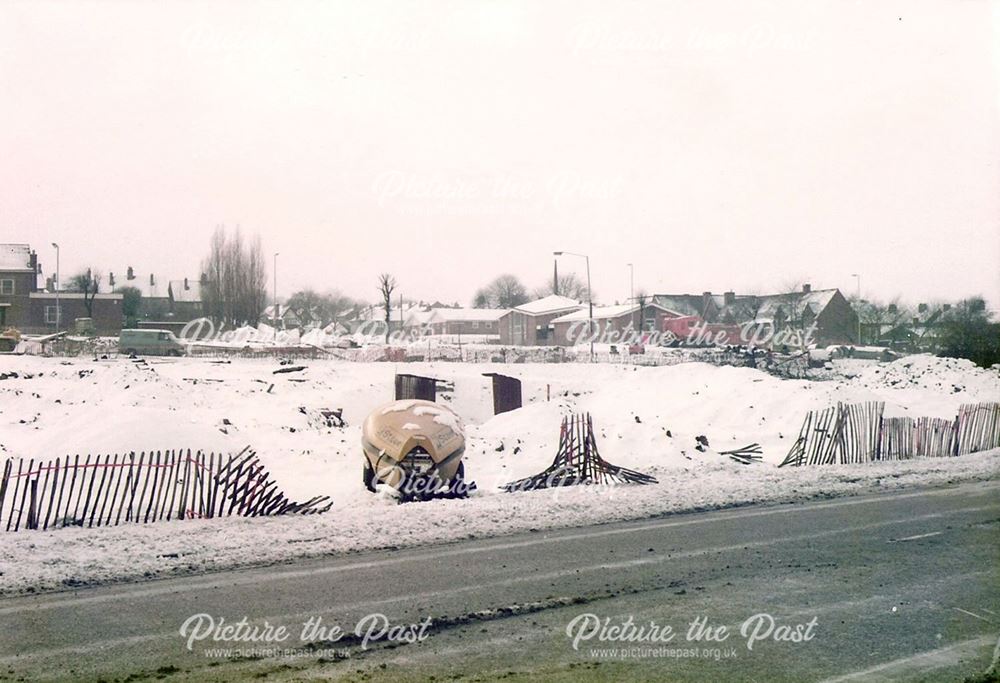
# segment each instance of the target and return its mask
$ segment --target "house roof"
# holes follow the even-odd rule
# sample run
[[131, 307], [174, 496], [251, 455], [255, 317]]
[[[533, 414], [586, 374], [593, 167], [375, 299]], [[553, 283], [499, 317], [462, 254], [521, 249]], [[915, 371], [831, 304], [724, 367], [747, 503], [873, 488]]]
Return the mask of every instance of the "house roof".
[[568, 311], [582, 307], [584, 305], [573, 299], [558, 295], [553, 294], [522, 305], [515, 308], [516, 311], [532, 315], [539, 315], [564, 311]]
[[113, 288], [110, 283], [110, 275], [103, 276], [99, 291], [103, 293], [119, 292], [126, 287], [138, 289], [143, 299], [168, 298], [170, 282], [157, 276], [153, 276], [154, 283], [150, 285], [150, 274], [141, 275], [137, 273], [135, 277], [130, 280], [123, 274], [115, 273], [115, 283]]
[[[623, 304], [617, 305], [595, 307], [593, 313], [593, 319], [598, 320], [602, 320], [613, 319], [638, 312], [641, 308], [639, 304]], [[579, 310], [572, 312], [554, 319], [552, 323], [559, 323], [585, 321], [590, 319], [589, 311], [588, 307], [584, 307]], [[655, 303], [645, 303], [644, 309], [655, 308], [679, 315], [678, 313]]]
[[[673, 312], [686, 316], [697, 316], [704, 317], [706, 313], [705, 309], [706, 303], [702, 295], [682, 294], [658, 294], [653, 296], [653, 302]], [[718, 307], [718, 304], [713, 296], [712, 303]]]
[[[33, 292], [29, 293], [29, 298], [36, 299], [50, 299], [54, 301], [58, 298], [59, 300], [83, 299], [85, 295], [81, 292], [74, 292], [60, 291], [58, 295], [54, 292]], [[119, 293], [99, 293], [93, 296], [95, 300], [123, 300], [123, 295]]]
[[808, 310], [812, 315], [817, 316], [826, 308], [839, 290], [833, 289], [801, 291], [764, 295], [735, 295], [730, 303], [726, 303], [726, 294], [699, 295], [684, 294], [678, 295], [655, 295], [653, 298], [656, 303], [672, 311], [689, 316], [705, 317], [707, 307], [715, 307], [718, 319], [739, 323], [753, 321], [774, 320], [782, 315], [799, 317]]
[[31, 260], [31, 252], [30, 245], [24, 244], [0, 244], [0, 270], [5, 271], [32, 271]]
[[187, 287], [185, 287], [185, 280], [171, 280], [168, 284], [168, 288], [172, 297], [175, 302], [195, 303], [200, 303], [202, 300], [201, 281], [197, 280], [187, 279]]
[[720, 308], [719, 317], [737, 322], [775, 320], [780, 317], [793, 317], [798, 318], [808, 311], [814, 316], [818, 315], [828, 306], [838, 289], [816, 290], [808, 292], [794, 292], [756, 296], [738, 296], [733, 304], [724, 304]]
[[409, 326], [417, 326], [427, 324], [433, 316], [435, 312], [435, 309], [414, 309], [407, 314], [404, 321], [404, 325]]

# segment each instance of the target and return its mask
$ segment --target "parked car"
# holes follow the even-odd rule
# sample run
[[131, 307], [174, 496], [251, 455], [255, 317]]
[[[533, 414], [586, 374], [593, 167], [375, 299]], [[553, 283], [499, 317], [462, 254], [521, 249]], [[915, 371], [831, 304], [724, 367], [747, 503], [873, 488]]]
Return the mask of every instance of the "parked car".
[[154, 329], [123, 329], [120, 334], [119, 341], [119, 351], [130, 356], [149, 355], [182, 356], [186, 354], [186, 347], [170, 330]]

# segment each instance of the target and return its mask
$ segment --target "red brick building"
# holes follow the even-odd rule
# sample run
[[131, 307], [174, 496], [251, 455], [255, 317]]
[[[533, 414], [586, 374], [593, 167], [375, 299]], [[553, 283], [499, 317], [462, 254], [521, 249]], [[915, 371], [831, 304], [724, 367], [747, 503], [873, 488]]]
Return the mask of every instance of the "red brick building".
[[39, 268], [35, 252], [27, 244], [1, 244], [0, 249], [0, 330], [10, 327], [20, 327], [20, 322], [25, 319], [29, 305], [29, 295], [37, 290]]

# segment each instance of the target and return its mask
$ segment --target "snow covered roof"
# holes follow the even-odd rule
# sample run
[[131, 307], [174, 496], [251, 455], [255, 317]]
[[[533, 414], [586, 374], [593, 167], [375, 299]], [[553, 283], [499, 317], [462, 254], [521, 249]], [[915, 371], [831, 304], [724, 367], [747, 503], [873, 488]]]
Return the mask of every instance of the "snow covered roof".
[[653, 301], [664, 308], [680, 315], [689, 316], [697, 316], [704, 317], [706, 313], [705, 301], [702, 295], [681, 294], [679, 295], [662, 295], [658, 294], [653, 297]]
[[21, 270], [30, 272], [32, 270], [31, 259], [31, 250], [29, 245], [25, 244], [0, 244], [0, 270], [7, 271], [17, 271]]
[[575, 300], [567, 297], [553, 294], [517, 307], [513, 310], [533, 315], [538, 315], [563, 311], [567, 311], [579, 308], [584, 305]]
[[154, 275], [137, 275], [132, 280], [119, 273], [114, 273], [114, 286], [110, 285], [111, 275], [107, 275], [102, 278], [99, 291], [103, 293], [119, 292], [126, 287], [138, 289], [144, 299], [161, 298], [168, 298], [170, 283]]
[[693, 295], [689, 294], [673, 295], [654, 295], [654, 301], [665, 308], [683, 315], [693, 315], [737, 323], [754, 320], [758, 321], [771, 320], [778, 318], [800, 317], [807, 311], [814, 316], [819, 315], [829, 304], [839, 290], [835, 289], [802, 291], [765, 295], [739, 295], [729, 294], [729, 303], [726, 294]]
[[431, 314], [426, 322], [448, 322], [471, 321], [497, 321], [509, 311], [505, 309], [464, 308], [440, 308], [436, 309], [432, 309]]
[[729, 318], [738, 322], [753, 320], [759, 321], [793, 317], [798, 318], [808, 311], [815, 317], [828, 306], [838, 289], [806, 291], [750, 297], [746, 296], [737, 297], [734, 303], [721, 307], [720, 317]]
[[404, 326], [418, 326], [428, 323], [435, 311], [434, 309], [416, 309], [410, 311], [406, 316], [404, 322]]
[[[640, 304], [623, 304], [619, 305], [594, 307], [593, 319], [597, 320], [614, 319], [622, 316], [637, 313], [640, 309]], [[552, 323], [572, 322], [588, 320], [590, 319], [588, 307], [585, 306], [579, 310], [559, 317], [553, 320]], [[674, 312], [655, 303], [645, 303], [645, 309], [655, 308], [679, 315]]]
[[[75, 292], [59, 291], [58, 296], [59, 300], [79, 299], [83, 299], [85, 295], [81, 292]], [[28, 298], [37, 299], [50, 299], [54, 301], [57, 297], [56, 292], [30, 292]], [[123, 300], [123, 295], [119, 293], [99, 293], [93, 296], [98, 300]]]
[[[638, 311], [640, 307], [636, 304], [627, 304], [623, 305], [599, 306], [594, 308], [593, 315], [593, 319], [597, 320], [612, 319]], [[552, 323], [572, 322], [590, 320], [589, 308], [585, 306], [581, 309], [559, 317], [553, 320]]]
[[175, 302], [198, 303], [202, 302], [201, 282], [198, 280], [186, 279], [170, 281], [168, 285], [172, 298]]

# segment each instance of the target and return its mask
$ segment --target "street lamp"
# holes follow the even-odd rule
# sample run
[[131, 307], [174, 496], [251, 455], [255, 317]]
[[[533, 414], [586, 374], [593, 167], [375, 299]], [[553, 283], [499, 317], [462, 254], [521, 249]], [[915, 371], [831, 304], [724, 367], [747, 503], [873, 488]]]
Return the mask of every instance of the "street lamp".
[[60, 297], [59, 293], [60, 285], [60, 248], [57, 243], [53, 242], [52, 245], [55, 249], [57, 262], [56, 276], [54, 285], [56, 298], [56, 334], [60, 331], [61, 318]]
[[274, 328], [274, 341], [277, 342], [278, 320], [278, 310], [277, 287], [277, 259], [280, 253], [276, 252], [274, 255], [273, 276], [274, 284], [274, 314], [273, 318]]
[[857, 332], [858, 332], [857, 344], [860, 346], [862, 342], [861, 335], [861, 317], [860, 313], [861, 309], [861, 278], [860, 274], [852, 274], [852, 277], [856, 278], [857, 284], [857, 293], [856, 295], [857, 309], [856, 313], [858, 318]]
[[567, 255], [585, 258], [586, 264], [588, 296], [589, 314], [589, 322], [588, 329], [590, 333], [590, 349], [591, 363], [594, 359], [594, 343], [593, 338], [594, 334], [593, 315], [593, 307], [589, 261], [589, 256], [584, 254], [562, 251], [554, 251], [552, 255], [556, 256]]

